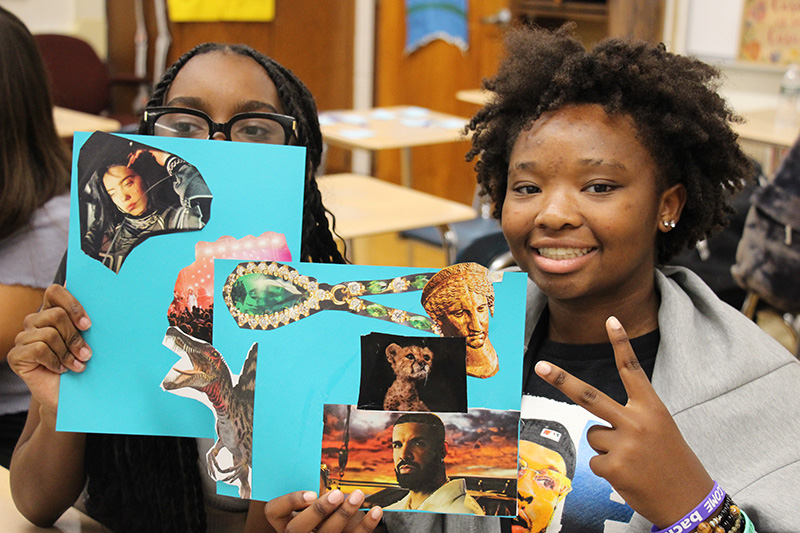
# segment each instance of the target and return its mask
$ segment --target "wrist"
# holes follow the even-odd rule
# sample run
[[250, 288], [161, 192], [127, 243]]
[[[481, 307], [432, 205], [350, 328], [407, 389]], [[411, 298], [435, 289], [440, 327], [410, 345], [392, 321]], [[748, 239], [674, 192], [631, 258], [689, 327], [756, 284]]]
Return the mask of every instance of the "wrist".
[[714, 481], [713, 486], [708, 494], [699, 504], [680, 519], [671, 525], [662, 529], [655, 525], [651, 528], [651, 533], [688, 533], [695, 530], [699, 525], [709, 519], [718, 510], [725, 500], [726, 495], [724, 490]]

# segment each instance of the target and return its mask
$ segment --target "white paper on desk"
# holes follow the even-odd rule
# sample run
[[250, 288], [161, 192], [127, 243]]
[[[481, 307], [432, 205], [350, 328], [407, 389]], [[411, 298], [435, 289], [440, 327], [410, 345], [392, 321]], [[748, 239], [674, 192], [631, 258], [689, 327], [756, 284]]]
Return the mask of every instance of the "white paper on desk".
[[343, 129], [339, 131], [339, 135], [345, 138], [350, 139], [360, 139], [374, 137], [375, 133], [371, 130], [362, 128], [360, 129]]
[[376, 120], [394, 120], [397, 116], [395, 112], [383, 109], [378, 109], [370, 113], [370, 118]]
[[464, 127], [467, 124], [463, 121], [458, 119], [446, 119], [444, 120], [434, 121], [431, 125], [436, 127], [448, 129], [456, 129]]
[[421, 118], [404, 118], [399, 121], [400, 124], [407, 127], [418, 128], [427, 127], [432, 125], [432, 123], [429, 119]]
[[408, 117], [426, 117], [430, 115], [430, 111], [425, 108], [413, 106], [405, 108], [401, 112], [403, 116]]

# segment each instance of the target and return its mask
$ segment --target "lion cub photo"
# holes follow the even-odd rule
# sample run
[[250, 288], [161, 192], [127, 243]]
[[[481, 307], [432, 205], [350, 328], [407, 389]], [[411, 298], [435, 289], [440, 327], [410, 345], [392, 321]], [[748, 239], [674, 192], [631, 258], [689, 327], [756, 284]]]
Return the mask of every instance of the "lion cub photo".
[[431, 411], [421, 399], [417, 388], [420, 383], [424, 385], [430, 373], [433, 360], [433, 353], [428, 347], [413, 346], [402, 347], [394, 342], [386, 347], [386, 357], [395, 375], [395, 380], [389, 388], [385, 396], [383, 407], [385, 411]]

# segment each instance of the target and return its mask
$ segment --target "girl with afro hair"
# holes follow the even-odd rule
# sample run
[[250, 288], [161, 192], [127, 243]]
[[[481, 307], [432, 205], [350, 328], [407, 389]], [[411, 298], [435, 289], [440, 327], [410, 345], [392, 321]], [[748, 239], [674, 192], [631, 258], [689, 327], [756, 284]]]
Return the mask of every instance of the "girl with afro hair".
[[[730, 211], [729, 201], [753, 172], [729, 125], [738, 120], [717, 92], [718, 70], [697, 60], [668, 53], [664, 47], [610, 38], [587, 52], [566, 26], [553, 33], [524, 27], [508, 33], [506, 57], [496, 76], [483, 84], [494, 96], [469, 122], [473, 145], [467, 160], [476, 159], [477, 180], [491, 199], [516, 262], [529, 276], [522, 418], [542, 418], [541, 405], [581, 413], [581, 420], [605, 420], [607, 424], [590, 426], [585, 437], [596, 455], [582, 451], [571, 492], [563, 500], [559, 519], [543, 527], [549, 532], [658, 531], [674, 533], [761, 531], [797, 531], [796, 505], [800, 498], [800, 364], [785, 349], [736, 310], [721, 301], [695, 274], [679, 267], [663, 267], [670, 258], [723, 226]], [[384, 523], [390, 531], [526, 531], [509, 520], [424, 513], [385, 513]], [[310, 531], [325, 520], [342, 524], [339, 495], [334, 503], [323, 496], [316, 506], [291, 516], [309, 504], [299, 492], [269, 502], [267, 516], [279, 530]]]

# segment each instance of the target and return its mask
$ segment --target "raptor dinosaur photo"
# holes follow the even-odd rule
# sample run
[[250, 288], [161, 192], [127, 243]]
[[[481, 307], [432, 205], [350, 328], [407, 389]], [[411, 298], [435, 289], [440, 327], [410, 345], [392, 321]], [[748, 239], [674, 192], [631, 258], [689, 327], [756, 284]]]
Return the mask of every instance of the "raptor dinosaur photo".
[[[208, 475], [217, 481], [219, 473], [225, 483], [239, 485], [239, 497], [249, 499], [251, 492], [250, 476], [251, 468], [254, 398], [257, 353], [257, 342], [251, 346], [236, 383], [223, 356], [209, 343], [186, 334], [175, 326], [169, 326], [162, 343], [181, 357], [182, 362], [188, 359], [191, 369], [174, 367], [162, 382], [163, 389], [172, 392], [185, 388], [195, 389], [206, 396], [215, 415], [217, 440], [206, 456]], [[223, 448], [232, 454], [233, 462], [230, 467], [221, 467], [217, 458]]]

